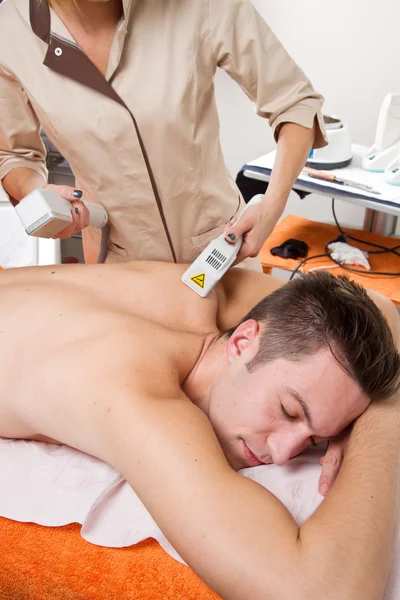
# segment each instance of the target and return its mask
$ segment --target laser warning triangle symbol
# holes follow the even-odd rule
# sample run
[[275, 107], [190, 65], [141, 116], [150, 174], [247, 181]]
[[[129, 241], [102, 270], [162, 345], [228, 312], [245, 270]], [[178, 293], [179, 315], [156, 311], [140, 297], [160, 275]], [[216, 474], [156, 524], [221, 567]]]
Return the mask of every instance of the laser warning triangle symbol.
[[191, 280], [197, 285], [202, 288], [204, 288], [205, 278], [205, 273], [202, 273], [195, 276], [191, 277]]

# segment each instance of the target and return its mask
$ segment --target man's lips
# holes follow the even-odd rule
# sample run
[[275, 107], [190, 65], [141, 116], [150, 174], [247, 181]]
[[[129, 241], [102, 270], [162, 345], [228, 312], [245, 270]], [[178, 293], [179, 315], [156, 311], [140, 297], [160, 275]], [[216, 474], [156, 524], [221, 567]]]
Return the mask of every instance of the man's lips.
[[244, 441], [243, 440], [245, 458], [249, 466], [253, 467], [263, 465], [264, 463], [262, 462], [253, 454]]

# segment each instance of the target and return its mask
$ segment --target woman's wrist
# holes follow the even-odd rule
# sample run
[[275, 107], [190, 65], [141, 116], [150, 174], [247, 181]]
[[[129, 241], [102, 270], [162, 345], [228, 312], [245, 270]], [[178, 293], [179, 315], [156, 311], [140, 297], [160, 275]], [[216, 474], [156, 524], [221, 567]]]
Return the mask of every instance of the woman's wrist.
[[269, 218], [274, 218], [279, 219], [285, 208], [288, 196], [280, 195], [275, 194], [267, 191], [263, 198], [261, 202], [265, 213]]
[[47, 183], [43, 175], [32, 169], [23, 167], [18, 167], [11, 170], [2, 180], [3, 187], [7, 194], [13, 199], [18, 202], [24, 197], [35, 189], [42, 187]]

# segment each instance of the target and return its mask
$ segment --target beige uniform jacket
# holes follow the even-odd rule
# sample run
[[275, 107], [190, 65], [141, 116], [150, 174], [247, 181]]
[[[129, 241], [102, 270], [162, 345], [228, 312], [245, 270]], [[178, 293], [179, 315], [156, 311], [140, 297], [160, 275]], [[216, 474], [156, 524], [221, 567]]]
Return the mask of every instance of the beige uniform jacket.
[[[276, 137], [279, 124], [289, 121], [311, 128], [316, 114], [320, 126], [314, 147], [324, 146], [323, 121], [320, 110], [323, 101], [248, 0], [123, 0], [124, 13], [115, 33], [105, 79], [97, 70], [78, 46], [65, 26], [45, 0], [4, 0], [0, 7], [0, 180], [14, 167], [29, 167], [45, 175], [45, 151], [39, 135], [40, 126], [70, 164], [76, 178], [76, 187], [83, 190], [85, 200], [102, 204], [108, 212], [111, 226], [108, 260], [145, 259], [191, 262], [238, 210], [243, 201], [225, 165], [220, 145], [218, 116], [214, 95], [214, 77], [217, 67], [224, 68], [255, 104], [259, 115], [268, 119]], [[84, 233], [85, 255], [91, 261], [99, 254], [100, 231], [88, 229]]]

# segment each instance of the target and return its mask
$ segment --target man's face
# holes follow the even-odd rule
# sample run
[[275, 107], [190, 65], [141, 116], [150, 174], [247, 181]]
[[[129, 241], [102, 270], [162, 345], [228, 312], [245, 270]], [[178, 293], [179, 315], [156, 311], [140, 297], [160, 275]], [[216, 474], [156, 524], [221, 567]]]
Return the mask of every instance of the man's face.
[[231, 466], [237, 470], [246, 467], [272, 463], [282, 466], [312, 443], [337, 436], [355, 419], [366, 410], [369, 400], [359, 387], [340, 367], [329, 350], [323, 350], [299, 362], [278, 359], [260, 366], [252, 373], [248, 372], [245, 365], [255, 354], [258, 349], [257, 335], [253, 340], [246, 335], [240, 340], [234, 338], [234, 333], [228, 344], [226, 369], [212, 386], [210, 392], [208, 416]]

